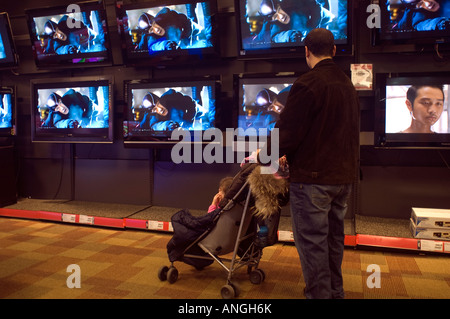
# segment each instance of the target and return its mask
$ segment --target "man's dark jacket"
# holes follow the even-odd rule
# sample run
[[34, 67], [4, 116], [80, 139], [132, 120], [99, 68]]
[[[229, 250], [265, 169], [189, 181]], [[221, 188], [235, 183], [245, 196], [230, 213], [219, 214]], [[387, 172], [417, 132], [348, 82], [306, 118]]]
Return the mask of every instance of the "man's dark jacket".
[[[279, 155], [287, 155], [290, 173], [290, 181], [311, 184], [327, 184], [331, 185], [352, 183], [355, 179], [358, 168], [359, 148], [359, 100], [353, 85], [348, 76], [330, 59], [325, 59], [316, 64], [314, 68], [299, 77], [294, 83], [287, 100], [285, 108], [275, 126], [279, 131]], [[270, 143], [277, 143], [274, 139]], [[265, 146], [270, 149], [270, 145]]]

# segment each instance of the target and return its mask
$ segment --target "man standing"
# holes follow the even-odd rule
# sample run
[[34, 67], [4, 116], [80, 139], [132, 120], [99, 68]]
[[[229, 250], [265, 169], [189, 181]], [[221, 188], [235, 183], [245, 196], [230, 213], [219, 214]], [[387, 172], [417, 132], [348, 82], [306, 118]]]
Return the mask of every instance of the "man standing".
[[[332, 60], [336, 51], [333, 34], [328, 30], [320, 28], [311, 31], [305, 39], [305, 47], [306, 61], [311, 70], [298, 78], [291, 89], [285, 108], [275, 126], [279, 131], [279, 154], [287, 156], [290, 174], [290, 198], [293, 230], [295, 243], [299, 254], [306, 287], [304, 292], [307, 298], [344, 298], [343, 282], [341, 270], [344, 248], [344, 218], [347, 208], [347, 203], [351, 190], [351, 184], [355, 181], [358, 169], [359, 147], [359, 103], [357, 94], [349, 78]], [[270, 147], [270, 143], [266, 143], [266, 147]]]

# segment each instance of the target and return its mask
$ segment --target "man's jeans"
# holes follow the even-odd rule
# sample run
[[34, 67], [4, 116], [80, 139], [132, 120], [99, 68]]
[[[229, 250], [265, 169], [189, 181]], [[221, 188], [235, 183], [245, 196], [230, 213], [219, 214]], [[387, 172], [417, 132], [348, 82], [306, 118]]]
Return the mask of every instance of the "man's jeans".
[[339, 185], [326, 185], [290, 183], [290, 201], [294, 239], [300, 258], [304, 278], [306, 285], [305, 294], [306, 298], [344, 298], [343, 282], [341, 269], [344, 247], [344, 219], [347, 209], [347, 203], [351, 190], [351, 184]]

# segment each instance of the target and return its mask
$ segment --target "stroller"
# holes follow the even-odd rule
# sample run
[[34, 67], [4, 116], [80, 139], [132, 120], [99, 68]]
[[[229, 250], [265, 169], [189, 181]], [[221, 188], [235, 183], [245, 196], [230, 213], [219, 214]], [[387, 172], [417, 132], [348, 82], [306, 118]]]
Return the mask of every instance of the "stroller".
[[[178, 278], [178, 271], [174, 266], [174, 261], [180, 261], [195, 267], [200, 270], [216, 261], [228, 274], [226, 283], [221, 289], [221, 296], [225, 299], [231, 299], [239, 295], [238, 287], [232, 281], [235, 271], [246, 266], [251, 284], [261, 284], [265, 278], [265, 273], [259, 266], [263, 247], [275, 244], [278, 238], [277, 233], [280, 216], [281, 207], [288, 203], [288, 182], [284, 179], [276, 179], [270, 174], [261, 174], [260, 165], [253, 163], [246, 163], [234, 178], [230, 188], [219, 205], [219, 209], [200, 217], [192, 216], [188, 210], [182, 210], [174, 214], [171, 219], [174, 234], [167, 246], [168, 257], [172, 265], [161, 267], [158, 272], [158, 278], [162, 281], [166, 280], [171, 284], [176, 282]], [[257, 235], [257, 231], [264, 224], [268, 229], [266, 242], [262, 243]], [[231, 258], [220, 257], [231, 253]]]

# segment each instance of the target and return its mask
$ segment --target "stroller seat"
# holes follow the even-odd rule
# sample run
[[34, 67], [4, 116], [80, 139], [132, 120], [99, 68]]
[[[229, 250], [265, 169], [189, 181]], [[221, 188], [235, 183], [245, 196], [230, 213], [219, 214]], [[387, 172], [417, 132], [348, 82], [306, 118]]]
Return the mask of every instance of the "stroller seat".
[[252, 219], [252, 213], [247, 213], [243, 218], [243, 208], [241, 204], [236, 204], [228, 210], [224, 210], [221, 215], [216, 224], [207, 237], [200, 242], [203, 248], [218, 256], [230, 253], [235, 249], [236, 240], [242, 222], [243, 222], [242, 231], [245, 235], [248, 229]]

